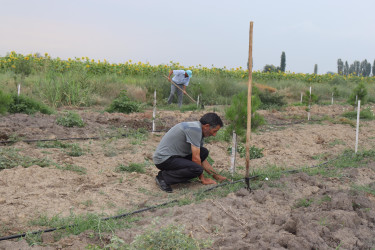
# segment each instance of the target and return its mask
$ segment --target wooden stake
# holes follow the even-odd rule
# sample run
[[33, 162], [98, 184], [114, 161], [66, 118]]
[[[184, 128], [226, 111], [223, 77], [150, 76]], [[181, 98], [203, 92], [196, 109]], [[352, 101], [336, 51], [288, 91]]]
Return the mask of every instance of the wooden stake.
[[250, 147], [251, 127], [251, 107], [252, 87], [252, 52], [253, 32], [253, 23], [251, 20], [250, 24], [249, 41], [249, 54], [248, 58], [249, 62], [249, 69], [248, 67], [249, 73], [248, 90], [247, 111], [247, 123], [246, 144], [246, 172], [245, 179], [247, 183], [248, 187], [248, 189], [250, 189], [249, 182], [248, 184], [249, 178], [250, 158]]

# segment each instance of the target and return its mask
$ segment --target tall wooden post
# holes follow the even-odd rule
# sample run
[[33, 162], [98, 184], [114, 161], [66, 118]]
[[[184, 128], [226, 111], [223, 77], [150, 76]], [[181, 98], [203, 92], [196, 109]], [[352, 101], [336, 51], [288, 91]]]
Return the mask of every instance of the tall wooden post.
[[156, 115], [156, 100], [157, 102], [156, 97], [156, 90], [155, 88], [154, 95], [153, 113], [152, 124], [152, 132], [154, 133], [156, 129], [155, 123]]
[[252, 52], [253, 32], [253, 23], [251, 20], [250, 24], [249, 41], [249, 54], [248, 59], [249, 63], [248, 67], [249, 73], [248, 89], [247, 110], [247, 123], [246, 144], [246, 171], [245, 180], [247, 185], [247, 189], [251, 191], [249, 180], [250, 159], [250, 147], [251, 127], [251, 107], [252, 87]]

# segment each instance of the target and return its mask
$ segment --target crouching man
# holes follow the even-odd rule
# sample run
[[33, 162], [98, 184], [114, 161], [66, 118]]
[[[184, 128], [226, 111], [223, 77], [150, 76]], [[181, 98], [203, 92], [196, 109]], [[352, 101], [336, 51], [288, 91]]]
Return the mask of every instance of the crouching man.
[[215, 113], [207, 113], [201, 117], [200, 121], [184, 122], [178, 124], [173, 127], [164, 135], [153, 156], [153, 160], [156, 166], [160, 170], [156, 178], [156, 182], [160, 189], [166, 192], [172, 192], [171, 185], [188, 181], [193, 178], [198, 177], [203, 185], [213, 184], [217, 183], [212, 179], [204, 177], [203, 172], [204, 170], [217, 181], [223, 181], [227, 178], [217, 174], [207, 160], [209, 152], [203, 145], [203, 138], [211, 136], [215, 136], [223, 125], [221, 118]]

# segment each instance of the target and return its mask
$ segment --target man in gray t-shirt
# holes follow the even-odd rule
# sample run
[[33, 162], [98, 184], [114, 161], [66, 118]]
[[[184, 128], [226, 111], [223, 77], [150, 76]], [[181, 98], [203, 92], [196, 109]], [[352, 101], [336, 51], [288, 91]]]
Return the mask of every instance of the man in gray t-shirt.
[[225, 180], [226, 178], [220, 175], [216, 174], [212, 167], [206, 159], [209, 153], [207, 149], [203, 147], [203, 137], [215, 136], [217, 132], [223, 125], [222, 121], [218, 115], [214, 113], [206, 113], [199, 121], [189, 122], [183, 122], [178, 124], [173, 127], [164, 135], [153, 156], [153, 160], [156, 166], [160, 170], [156, 178], [156, 182], [163, 191], [172, 192], [172, 189], [170, 185], [187, 181], [198, 176], [202, 184], [216, 184], [215, 180], [203, 177], [203, 169], [215, 179], [221, 181]]

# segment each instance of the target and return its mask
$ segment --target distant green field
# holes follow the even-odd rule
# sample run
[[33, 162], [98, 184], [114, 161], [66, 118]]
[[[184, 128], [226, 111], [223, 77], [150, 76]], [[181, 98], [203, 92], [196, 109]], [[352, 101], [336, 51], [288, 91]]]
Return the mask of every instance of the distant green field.
[[[201, 101], [207, 105], [224, 104], [230, 104], [232, 96], [247, 89], [248, 70], [241, 68], [207, 68], [200, 65], [187, 67], [174, 62], [167, 65], [151, 65], [147, 63], [128, 61], [124, 63], [112, 64], [106, 61], [94, 60], [87, 57], [77, 57], [73, 59], [63, 60], [59, 58], [51, 58], [47, 53], [43, 55], [35, 54], [24, 55], [12, 52], [0, 59], [0, 87], [6, 93], [17, 93], [17, 85], [21, 83], [21, 93], [36, 99], [53, 107], [58, 107], [67, 105], [76, 106], [107, 105], [119, 95], [120, 91], [126, 89], [131, 98], [144, 103], [153, 104], [153, 92], [157, 89], [157, 97], [159, 105], [164, 104], [169, 94], [170, 85], [164, 77], [172, 69], [189, 69], [193, 71], [193, 76], [187, 91], [195, 100], [199, 96]], [[335, 92], [335, 100], [344, 100], [348, 98], [353, 88], [360, 82], [364, 82], [368, 89], [369, 101], [375, 100], [375, 77], [364, 77], [352, 75], [347, 76], [326, 74], [322, 75], [287, 72], [267, 72], [253, 71], [253, 82], [264, 84], [276, 88], [280, 94], [285, 96], [289, 102], [298, 102], [301, 92], [305, 93], [312, 85], [313, 92], [320, 97], [321, 101], [327, 101], [331, 100], [332, 93]], [[185, 97], [184, 104], [190, 103], [189, 99]]]

